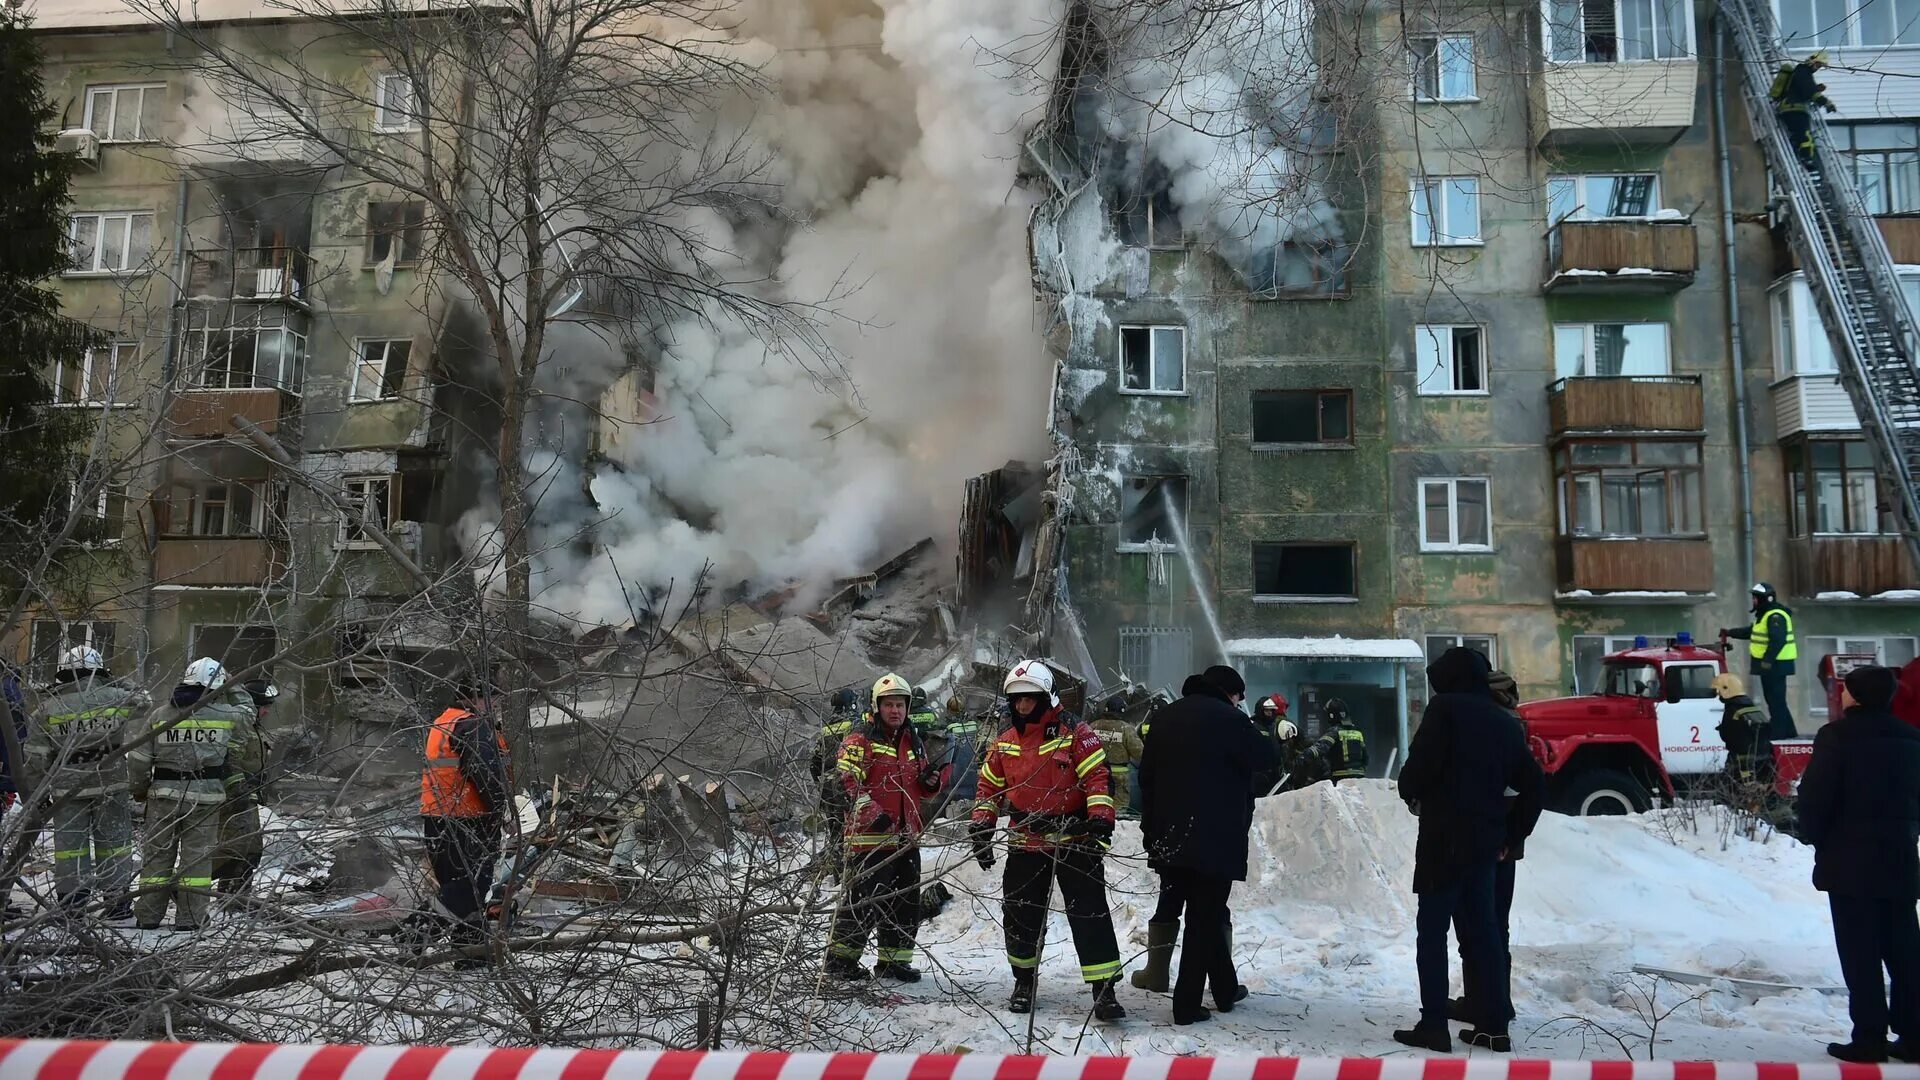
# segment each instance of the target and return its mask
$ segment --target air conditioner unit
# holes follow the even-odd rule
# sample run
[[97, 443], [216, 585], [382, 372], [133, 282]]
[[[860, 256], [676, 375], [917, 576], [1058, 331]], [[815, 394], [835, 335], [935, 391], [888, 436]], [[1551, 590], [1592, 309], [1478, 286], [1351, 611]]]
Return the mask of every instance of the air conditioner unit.
[[80, 163], [97, 170], [100, 145], [97, 134], [89, 128], [71, 128], [62, 130], [56, 135], [55, 144], [56, 151], [72, 155]]

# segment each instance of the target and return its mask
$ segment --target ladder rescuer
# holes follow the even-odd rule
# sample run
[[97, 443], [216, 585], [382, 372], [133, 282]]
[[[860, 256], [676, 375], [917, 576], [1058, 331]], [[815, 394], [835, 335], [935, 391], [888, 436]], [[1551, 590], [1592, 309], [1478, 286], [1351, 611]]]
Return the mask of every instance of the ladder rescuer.
[[825, 965], [827, 975], [856, 981], [869, 978], [861, 962], [867, 940], [877, 929], [877, 977], [916, 983], [922, 974], [911, 966], [919, 920], [921, 855], [918, 840], [923, 827], [921, 801], [940, 792], [946, 778], [946, 768], [926, 760], [922, 740], [909, 721], [910, 686], [901, 676], [888, 673], [875, 682], [870, 691], [871, 712], [843, 739], [836, 764], [837, 775], [846, 795], [845, 841], [849, 879], [836, 907]]
[[1781, 65], [1768, 92], [1775, 105], [1777, 120], [1786, 131], [1790, 142], [1806, 167], [1812, 168], [1817, 165], [1816, 150], [1811, 131], [1812, 125], [1811, 108], [1817, 106], [1831, 113], [1837, 108], [1825, 95], [1826, 85], [1817, 81], [1817, 72], [1826, 65], [1826, 51], [1820, 50], [1798, 63], [1786, 62]]
[[1049, 900], [1057, 876], [1082, 973], [1094, 996], [1094, 1017], [1105, 1022], [1123, 1019], [1126, 1012], [1113, 995], [1121, 964], [1106, 893], [1103, 862], [1115, 822], [1111, 778], [1099, 734], [1060, 707], [1051, 669], [1038, 659], [1015, 663], [1002, 684], [1009, 707], [1009, 725], [989, 748], [981, 769], [971, 833], [974, 856], [984, 870], [994, 863], [992, 837], [1000, 813], [1007, 813], [1009, 850], [1003, 881], [1005, 939], [1014, 982], [1009, 1011], [1026, 1014], [1032, 1010]]
[[496, 723], [484, 686], [462, 687], [458, 703], [436, 716], [426, 736], [420, 807], [428, 855], [438, 886], [437, 901], [452, 923], [450, 939], [456, 945], [475, 945], [484, 940], [484, 903], [500, 853], [502, 824], [517, 831], [519, 821], [512, 803], [510, 757], [507, 739]]

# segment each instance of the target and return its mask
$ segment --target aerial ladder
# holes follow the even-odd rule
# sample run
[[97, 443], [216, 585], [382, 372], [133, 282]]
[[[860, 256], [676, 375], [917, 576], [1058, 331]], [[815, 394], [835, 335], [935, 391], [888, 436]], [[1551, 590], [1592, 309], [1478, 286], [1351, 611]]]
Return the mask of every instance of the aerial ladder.
[[1919, 340], [1882, 234], [1866, 209], [1843, 159], [1834, 151], [1821, 110], [1811, 109], [1816, 164], [1805, 165], [1776, 116], [1769, 90], [1780, 65], [1794, 62], [1784, 48], [1769, 0], [1721, 0], [1721, 12], [1740, 59], [1741, 82], [1752, 124], [1785, 205], [1788, 241], [1798, 260], [1836, 358], [1840, 385], [1846, 389], [1887, 490], [1882, 491], [1917, 568], [1920, 564], [1920, 390]]

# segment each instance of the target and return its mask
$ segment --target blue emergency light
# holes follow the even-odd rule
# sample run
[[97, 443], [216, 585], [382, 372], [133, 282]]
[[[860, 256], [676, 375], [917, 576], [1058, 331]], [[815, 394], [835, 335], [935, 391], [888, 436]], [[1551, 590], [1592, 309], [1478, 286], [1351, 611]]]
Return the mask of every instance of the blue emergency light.
[[1634, 649], [1644, 649], [1648, 647], [1649, 643], [1649, 639], [1644, 635], [1637, 635], [1634, 639]]
[[1689, 631], [1682, 631], [1677, 634], [1675, 641], [1679, 647], [1691, 647], [1694, 643], [1692, 635]]

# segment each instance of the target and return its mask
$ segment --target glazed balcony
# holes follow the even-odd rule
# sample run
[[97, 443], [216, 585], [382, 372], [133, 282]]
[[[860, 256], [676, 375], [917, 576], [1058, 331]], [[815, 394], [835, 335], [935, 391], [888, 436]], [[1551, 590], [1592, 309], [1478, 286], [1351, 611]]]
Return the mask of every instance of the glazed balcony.
[[1671, 144], [1693, 124], [1698, 97], [1698, 61], [1689, 58], [1613, 62], [1547, 62], [1542, 70], [1536, 120], [1538, 142], [1551, 147], [1659, 148]]

